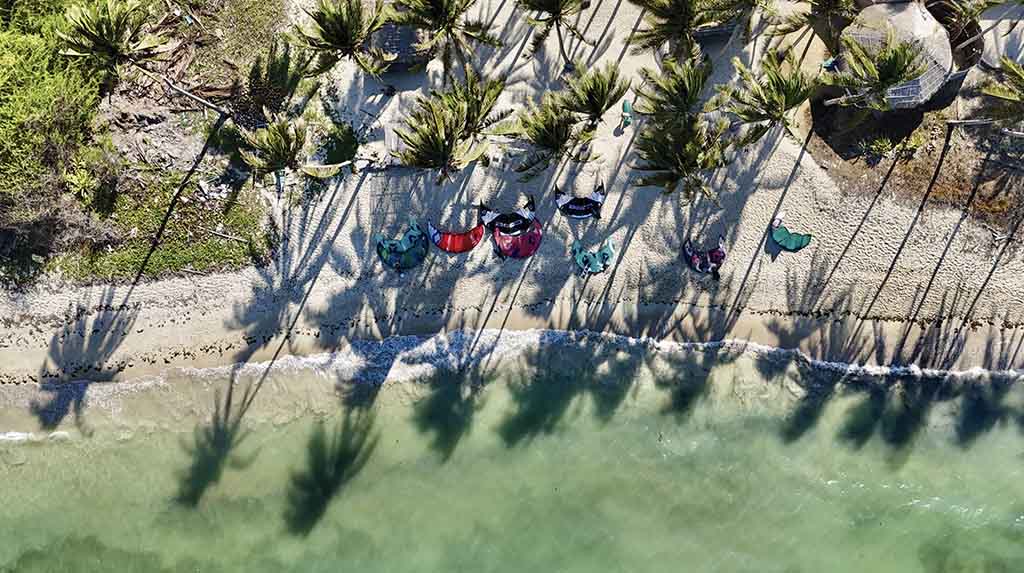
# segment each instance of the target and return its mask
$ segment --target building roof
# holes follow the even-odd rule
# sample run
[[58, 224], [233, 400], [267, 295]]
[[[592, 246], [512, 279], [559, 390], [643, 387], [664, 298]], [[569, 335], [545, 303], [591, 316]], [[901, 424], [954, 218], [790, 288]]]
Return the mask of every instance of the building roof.
[[920, 58], [926, 69], [923, 75], [911, 81], [892, 88], [887, 92], [886, 99], [892, 109], [904, 109], [916, 107], [925, 103], [942, 87], [953, 68], [953, 58], [948, 34], [943, 26], [918, 2], [882, 3], [869, 6], [862, 10], [854, 21], [841, 35], [855, 40], [870, 51], [877, 50], [883, 45], [890, 29], [894, 31], [898, 40], [915, 43], [922, 47]]

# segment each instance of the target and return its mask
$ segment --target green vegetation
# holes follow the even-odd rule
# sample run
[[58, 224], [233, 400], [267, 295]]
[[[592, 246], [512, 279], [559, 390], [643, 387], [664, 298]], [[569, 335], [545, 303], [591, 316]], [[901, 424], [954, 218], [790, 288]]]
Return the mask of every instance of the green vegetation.
[[419, 51], [441, 59], [446, 80], [451, 79], [454, 60], [458, 60], [459, 68], [464, 69], [471, 66], [469, 57], [481, 46], [501, 47], [501, 41], [489, 31], [488, 24], [481, 20], [469, 20], [466, 16], [477, 0], [397, 0], [401, 9], [394, 12], [391, 17], [396, 24], [412, 26], [426, 32], [427, 38], [416, 47]]
[[860, 105], [879, 111], [886, 111], [890, 109], [886, 96], [889, 89], [919, 77], [926, 71], [926, 66], [920, 62], [921, 49], [919, 45], [897, 39], [891, 29], [879, 50], [869, 51], [855, 40], [848, 37], [843, 37], [845, 72], [825, 76], [825, 83], [855, 92], [849, 96], [826, 101], [825, 104], [852, 105]]
[[1003, 57], [1001, 61], [1001, 81], [989, 83], [981, 89], [984, 94], [997, 99], [998, 103], [993, 114], [995, 120], [1010, 129], [1017, 129], [1020, 123], [1024, 121], [1024, 67], [1007, 57]]
[[643, 86], [637, 90], [639, 97], [637, 108], [638, 113], [649, 117], [657, 123], [683, 121], [695, 114], [705, 85], [712, 72], [711, 64], [695, 46], [688, 58], [678, 62], [670, 59], [663, 62], [660, 70], [642, 69]]
[[[184, 271], [205, 272], [237, 267], [263, 259], [271, 248], [271, 239], [262, 232], [263, 209], [255, 192], [245, 190], [234, 198], [206, 199], [199, 185], [189, 185], [172, 214], [162, 240], [147, 263], [143, 277], [154, 278]], [[164, 174], [142, 172], [141, 182], [119, 192], [107, 221], [115, 235], [122, 238], [113, 243], [85, 245], [55, 258], [49, 266], [72, 280], [85, 282], [130, 280], [134, 278], [151, 247], [150, 239], [159, 227], [171, 198], [183, 174], [174, 171]]]
[[809, 30], [813, 30], [817, 27], [823, 29], [824, 33], [822, 39], [829, 51], [834, 54], [838, 53], [839, 45], [839, 32], [855, 18], [859, 10], [854, 0], [800, 0], [809, 6], [807, 11], [793, 14], [778, 21], [770, 31], [775, 35], [782, 35]]
[[584, 43], [591, 43], [576, 26], [574, 22], [575, 18], [589, 2], [585, 0], [517, 0], [517, 6], [523, 11], [540, 13], [537, 17], [527, 16], [527, 22], [540, 29], [531, 39], [530, 54], [537, 54], [554, 29], [556, 33], [560, 53], [567, 70], [571, 71], [575, 67], [565, 50], [563, 30]]
[[297, 42], [318, 53], [317, 72], [326, 72], [342, 59], [350, 59], [365, 72], [376, 77], [385, 71], [389, 62], [395, 60], [395, 55], [369, 46], [370, 36], [385, 24], [392, 12], [384, 6], [383, 0], [378, 0], [373, 11], [367, 11], [361, 0], [318, 0], [316, 8], [308, 14], [312, 20], [311, 25], [296, 27], [295, 34]]
[[630, 80], [622, 78], [617, 65], [609, 62], [602, 68], [595, 68], [589, 71], [577, 71], [570, 77], [562, 104], [564, 109], [572, 113], [584, 115], [588, 123], [587, 129], [591, 130], [595, 129], [602, 119], [603, 115], [625, 96], [631, 85]]
[[714, 194], [705, 182], [707, 173], [725, 164], [725, 153], [728, 147], [723, 137], [728, 128], [728, 120], [712, 122], [702, 117], [692, 117], [676, 123], [654, 124], [643, 128], [637, 141], [637, 150], [643, 162], [635, 167], [638, 171], [651, 172], [638, 178], [636, 184], [640, 186], [660, 186], [666, 194], [680, 191], [684, 201], [689, 202], [701, 195], [714, 199]]
[[694, 33], [701, 27], [714, 25], [720, 21], [722, 15], [714, 9], [717, 3], [713, 0], [631, 0], [631, 2], [645, 10], [644, 21], [645, 27], [629, 38], [634, 53], [640, 53], [647, 50], [656, 51], [667, 45], [672, 56], [678, 59], [684, 58], [691, 53], [695, 45]]
[[758, 140], [774, 127], [781, 126], [792, 135], [792, 112], [809, 99], [817, 87], [817, 81], [801, 71], [792, 54], [788, 52], [784, 60], [772, 53], [767, 54], [762, 63], [762, 73], [757, 76], [738, 59], [734, 58], [733, 63], [740, 76], [740, 86], [728, 85], [720, 88], [720, 96], [727, 100], [726, 109], [737, 117], [738, 121], [749, 128], [738, 140], [739, 145], [748, 145]]
[[592, 159], [586, 146], [593, 140], [594, 131], [579, 128], [577, 118], [565, 111], [561, 94], [546, 94], [539, 106], [531, 104], [519, 115], [517, 125], [511, 131], [523, 137], [533, 145], [534, 149], [515, 170], [524, 174], [524, 179], [531, 179], [553, 164], [566, 158], [576, 161], [585, 161]]
[[468, 66], [465, 71], [466, 81], [458, 82], [447, 91], [441, 92], [434, 91], [427, 97], [417, 98], [416, 106], [405, 120], [406, 128], [395, 132], [406, 146], [401, 155], [401, 162], [407, 166], [439, 171], [438, 184], [483, 156], [489, 148], [485, 132], [495, 123], [507, 117], [508, 112], [495, 112], [494, 108], [505, 85], [505, 79], [483, 79]]

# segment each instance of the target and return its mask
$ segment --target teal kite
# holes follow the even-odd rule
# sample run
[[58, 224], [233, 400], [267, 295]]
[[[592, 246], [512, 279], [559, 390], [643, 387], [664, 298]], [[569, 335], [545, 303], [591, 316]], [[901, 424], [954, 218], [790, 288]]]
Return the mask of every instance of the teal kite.
[[807, 246], [812, 241], [812, 235], [808, 234], [793, 233], [781, 224], [785, 213], [781, 213], [772, 223], [771, 236], [773, 241], [782, 249], [791, 252], [798, 252]]
[[410, 228], [400, 240], [387, 239], [379, 234], [375, 236], [377, 253], [384, 265], [400, 272], [411, 269], [421, 264], [427, 256], [430, 241], [427, 234], [423, 232], [419, 225], [414, 219], [410, 218]]
[[593, 275], [601, 273], [610, 267], [615, 256], [615, 251], [614, 246], [610, 239], [606, 239], [603, 244], [600, 250], [593, 252], [586, 251], [580, 241], [575, 241], [571, 249], [571, 253], [581, 275]]

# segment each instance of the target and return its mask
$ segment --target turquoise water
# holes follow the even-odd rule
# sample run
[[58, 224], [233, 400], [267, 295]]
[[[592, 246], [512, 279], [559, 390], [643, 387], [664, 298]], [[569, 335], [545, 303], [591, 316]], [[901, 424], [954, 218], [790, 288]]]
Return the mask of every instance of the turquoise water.
[[259, 380], [253, 370], [237, 378], [230, 415], [210, 430], [215, 411], [223, 413], [229, 372], [177, 372], [162, 382], [115, 394], [94, 386], [82, 414], [64, 419], [53, 439], [7, 407], [1, 430], [33, 431], [33, 441], [0, 442], [0, 508], [0, 571], [389, 571], [809, 571], [991, 572], [1024, 571], [1024, 442], [1020, 388], [933, 392], [913, 382], [878, 391], [783, 364], [766, 367], [761, 358], [700, 352], [660, 353], [576, 345], [551, 351], [516, 350], [462, 375], [392, 376], [379, 393], [350, 393], [347, 370], [289, 370], [270, 375], [235, 430], [241, 393]]

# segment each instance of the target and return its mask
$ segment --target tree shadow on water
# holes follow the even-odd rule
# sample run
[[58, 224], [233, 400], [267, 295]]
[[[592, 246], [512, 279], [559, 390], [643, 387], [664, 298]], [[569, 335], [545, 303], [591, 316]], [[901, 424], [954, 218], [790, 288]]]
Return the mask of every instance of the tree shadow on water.
[[307, 536], [325, 514], [333, 498], [343, 491], [346, 485], [360, 473], [375, 451], [379, 442], [380, 434], [374, 431], [375, 415], [373, 411], [362, 410], [357, 412], [348, 412], [340, 419], [335, 428], [328, 430], [322, 422], [317, 424], [307, 444], [307, 466], [292, 474], [287, 493], [284, 519], [289, 532], [295, 535]]
[[431, 448], [437, 452], [445, 463], [449, 460], [461, 440], [471, 431], [475, 414], [482, 408], [484, 400], [481, 392], [487, 381], [476, 366], [462, 371], [455, 370], [439, 369], [431, 376], [422, 382], [428, 389], [428, 394], [414, 405], [413, 420], [418, 430], [423, 433], [432, 433]]
[[635, 352], [625, 351], [613, 342], [595, 339], [575, 344], [545, 345], [524, 355], [521, 362], [527, 368], [508, 381], [514, 407], [498, 427], [498, 432], [507, 447], [513, 447], [542, 435], [555, 433], [565, 416], [578, 415], [585, 405], [579, 398], [584, 394], [589, 394], [592, 401], [594, 418], [603, 423], [609, 422], [632, 390], [638, 371], [643, 364], [643, 356]]
[[246, 406], [254, 395], [252, 385], [247, 386], [242, 398], [242, 406], [237, 409], [233, 407], [234, 390], [236, 385], [233, 379], [228, 386], [225, 398], [222, 402], [220, 391], [215, 391], [214, 408], [209, 425], [197, 425], [193, 432], [192, 443], [183, 442], [182, 446], [191, 460], [189, 467], [179, 475], [179, 486], [175, 501], [189, 507], [196, 507], [207, 489], [220, 481], [225, 467], [236, 469], [244, 469], [252, 463], [258, 452], [253, 452], [245, 457], [232, 453], [249, 435], [249, 431], [241, 426]]

